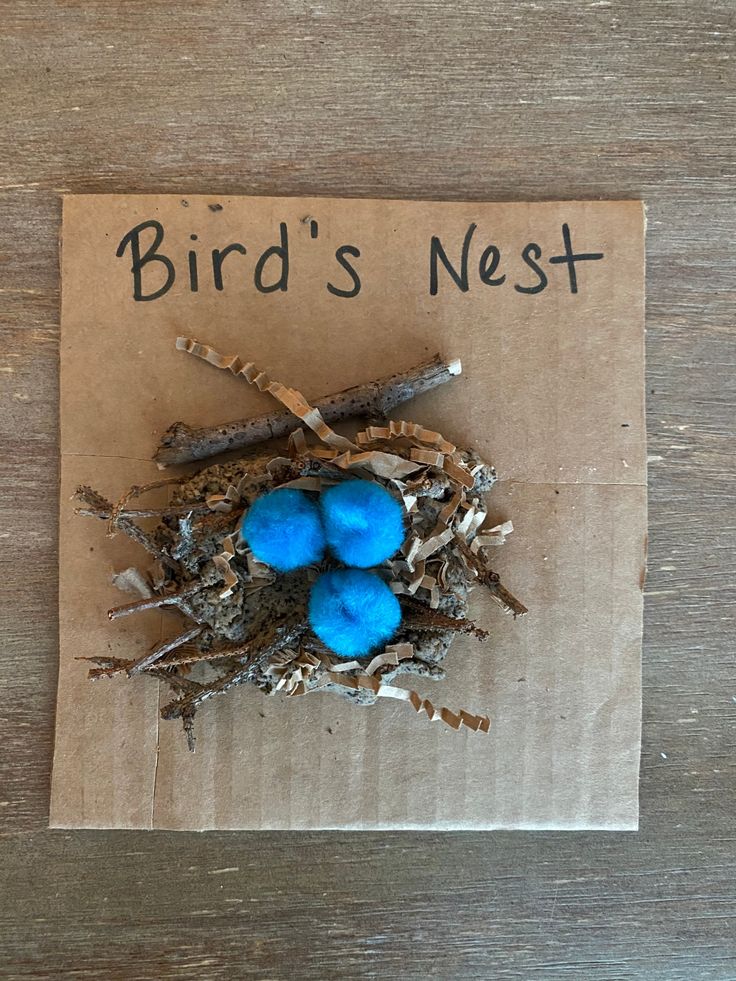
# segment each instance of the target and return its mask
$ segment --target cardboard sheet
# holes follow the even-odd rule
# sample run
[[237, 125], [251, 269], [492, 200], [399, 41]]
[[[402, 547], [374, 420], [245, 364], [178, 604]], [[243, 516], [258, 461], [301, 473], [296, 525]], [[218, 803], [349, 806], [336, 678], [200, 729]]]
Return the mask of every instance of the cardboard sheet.
[[[644, 396], [644, 213], [640, 202], [458, 203], [282, 198], [79, 195], [64, 198], [62, 255], [60, 577], [60, 670], [50, 823], [56, 827], [216, 829], [337, 828], [350, 829], [637, 828], [640, 727], [640, 654], [646, 539], [646, 474]], [[155, 611], [109, 623], [106, 609], [126, 600], [110, 583], [111, 573], [146, 561], [144, 552], [122, 536], [108, 540], [104, 523], [73, 515], [72, 490], [84, 482], [115, 500], [127, 487], [158, 475], [151, 460], [161, 434], [175, 419], [200, 427], [256, 414], [272, 407], [267, 395], [174, 349], [177, 334], [196, 337], [225, 353], [237, 353], [310, 398], [411, 366], [437, 352], [463, 361], [462, 375], [393, 413], [441, 432], [453, 443], [474, 447], [497, 466], [501, 479], [488, 498], [494, 525], [511, 517], [515, 528], [494, 566], [531, 613], [514, 622], [478, 587], [470, 612], [493, 636], [484, 644], [460, 635], [446, 660], [447, 681], [412, 680], [412, 686], [443, 705], [491, 715], [489, 735], [451, 731], [388, 699], [364, 709], [322, 692], [291, 700], [243, 688], [207, 703], [196, 716], [197, 753], [189, 754], [179, 724], [160, 721], [158, 684], [150, 678], [88, 682], [83, 655], [137, 656], [181, 627], [177, 613]]]

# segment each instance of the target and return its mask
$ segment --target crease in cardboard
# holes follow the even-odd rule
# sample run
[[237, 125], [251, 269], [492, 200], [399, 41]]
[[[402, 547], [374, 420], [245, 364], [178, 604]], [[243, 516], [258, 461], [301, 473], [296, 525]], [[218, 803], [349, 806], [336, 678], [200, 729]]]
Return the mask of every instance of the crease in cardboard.
[[[161, 681], [157, 679], [155, 683], [157, 687], [157, 705], [158, 709], [155, 719], [156, 735], [155, 740], [155, 753], [152, 782], [150, 828], [155, 829], [157, 783], [160, 754], [160, 730], [162, 720], [160, 714], [162, 689], [163, 685]], [[165, 632], [164, 618], [162, 614], [161, 618], [161, 627], [159, 637], [160, 642], [163, 643]]]

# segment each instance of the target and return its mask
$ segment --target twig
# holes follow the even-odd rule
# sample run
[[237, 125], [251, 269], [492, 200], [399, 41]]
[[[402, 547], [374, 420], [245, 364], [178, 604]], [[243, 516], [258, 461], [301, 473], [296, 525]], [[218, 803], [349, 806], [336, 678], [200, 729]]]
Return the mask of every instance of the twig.
[[111, 502], [105, 498], [98, 492], [88, 485], [78, 485], [73, 496], [84, 502], [92, 509], [110, 511], [112, 507]]
[[479, 581], [489, 589], [493, 598], [506, 613], [511, 613], [516, 618], [527, 614], [528, 610], [514, 595], [501, 584], [498, 574], [485, 567], [481, 559], [461, 540], [456, 539], [457, 545], [469, 564], [476, 571]]
[[[119, 517], [117, 521], [117, 529], [125, 534], [140, 545], [169, 569], [178, 575], [181, 571], [179, 564], [157, 545], [152, 536], [139, 527], [130, 519], [126, 517]], [[92, 488], [86, 485], [80, 485], [75, 492], [75, 496], [96, 511], [105, 511], [112, 517], [114, 510], [113, 504]]]
[[[212, 509], [205, 503], [198, 502], [184, 505], [161, 508], [139, 509], [135, 510], [125, 509], [118, 511], [118, 519], [126, 518], [136, 520], [153, 517], [168, 517], [185, 516], [191, 514], [208, 513]], [[81, 516], [98, 518], [109, 521], [112, 509], [78, 508], [74, 512]]]
[[108, 677], [114, 674], [127, 671], [128, 667], [133, 663], [133, 659], [123, 659], [110, 656], [93, 656], [89, 657], [77, 657], [76, 660], [84, 660], [94, 662], [99, 666], [88, 671], [88, 678], [93, 680], [103, 677]]
[[207, 662], [229, 658], [240, 658], [247, 657], [250, 664], [255, 657], [263, 655], [263, 647], [257, 647], [252, 643], [241, 645], [235, 645], [229, 648], [217, 649], [204, 652], [199, 652], [158, 662], [157, 668], [165, 669], [198, 663]]
[[130, 488], [111, 509], [108, 525], [108, 536], [113, 537], [125, 506], [131, 500], [140, 497], [152, 490], [173, 484], [179, 484], [183, 482], [187, 479], [187, 475], [175, 476], [177, 477], [162, 478], [148, 483], [144, 485], [135, 485]]
[[175, 592], [164, 595], [154, 596], [112, 608], [108, 612], [108, 618], [112, 621], [131, 614], [168, 605], [178, 605], [180, 601], [192, 595], [206, 587], [207, 583], [201, 580], [196, 581]]
[[[88, 657], [77, 657], [76, 660], [92, 661], [100, 666], [89, 670], [88, 678], [94, 680], [104, 677], [111, 677], [116, 674], [127, 672], [128, 668], [135, 662], [131, 659], [123, 659], [110, 656], [92, 656]], [[198, 690], [203, 686], [179, 674], [167, 671], [155, 665], [145, 672], [146, 676], [156, 678], [167, 683], [176, 694], [187, 694]]]
[[188, 750], [193, 753], [195, 750], [196, 738], [194, 732], [194, 722], [195, 710], [191, 710], [190, 712], [187, 712], [182, 715], [182, 720], [183, 728], [187, 742]]
[[197, 626], [159, 645], [137, 660], [129, 667], [127, 672], [130, 677], [143, 672], [171, 651], [194, 639], [201, 634], [204, 628], [200, 626]]
[[495, 573], [488, 571], [482, 580], [488, 587], [491, 591], [492, 596], [505, 612], [511, 612], [514, 618], [526, 615], [528, 610], [515, 596], [500, 583], [499, 578]]
[[285, 647], [290, 647], [307, 629], [306, 624], [292, 623], [285, 629], [287, 621], [282, 621], [269, 626], [267, 637], [256, 649], [254, 640], [250, 642], [254, 649], [245, 661], [238, 664], [208, 685], [201, 686], [199, 691], [189, 693], [182, 698], [172, 701], [161, 709], [161, 718], [166, 719], [180, 718], [195, 711], [202, 703], [215, 695], [223, 693], [247, 680], [255, 662]]
[[441, 631], [450, 630], [472, 634], [481, 640], [487, 639], [489, 635], [488, 631], [478, 627], [472, 620], [453, 617], [431, 608], [411, 597], [401, 596], [400, 601], [402, 607], [406, 610], [408, 615], [403, 621], [402, 626], [417, 630], [437, 630]]
[[250, 665], [239, 664], [224, 675], [218, 678], [209, 685], [203, 686], [200, 691], [187, 694], [182, 698], [172, 701], [161, 709], [161, 717], [166, 720], [191, 717], [199, 706], [205, 701], [217, 694], [223, 693], [246, 680], [251, 669]]
[[[300, 426], [300, 420], [287, 410], [277, 410], [246, 420], [240, 420], [209, 428], [194, 429], [181, 422], [173, 424], [163, 436], [154, 458], [160, 468], [207, 458], [222, 452], [238, 449], [272, 439], [286, 436]], [[438, 354], [435, 358], [408, 370], [326, 396], [312, 403], [328, 424], [356, 416], [384, 416], [392, 409], [403, 402], [451, 380], [461, 369], [459, 361], [445, 362]]]

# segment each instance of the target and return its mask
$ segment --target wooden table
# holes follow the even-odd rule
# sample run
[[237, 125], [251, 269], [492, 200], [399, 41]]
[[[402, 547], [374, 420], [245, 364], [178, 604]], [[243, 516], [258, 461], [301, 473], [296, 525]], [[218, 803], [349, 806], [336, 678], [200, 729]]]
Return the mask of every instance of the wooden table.
[[[734, 345], [734, 12], [733, 0], [609, 0], [539, 3], [329, 0], [281, 3], [18, 0], [1, 4], [0, 56], [0, 385], [2, 412], [0, 743], [0, 976], [10, 978], [330, 978], [657, 979], [693, 981], [736, 978], [734, 764], [735, 676]], [[649, 203], [648, 387], [651, 541], [646, 603], [641, 831], [637, 834], [254, 834], [68, 833], [46, 831], [57, 666], [56, 553], [59, 296], [57, 244], [62, 192], [147, 191], [350, 195], [477, 199], [642, 197]]]

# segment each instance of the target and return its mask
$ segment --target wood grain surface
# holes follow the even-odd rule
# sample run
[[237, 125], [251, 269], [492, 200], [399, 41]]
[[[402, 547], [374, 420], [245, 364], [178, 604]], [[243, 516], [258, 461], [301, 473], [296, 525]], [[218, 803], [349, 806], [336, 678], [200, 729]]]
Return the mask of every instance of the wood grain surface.
[[[734, 330], [736, 211], [734, 207], [734, 0], [607, 0], [537, 3], [329, 0], [279, 3], [2, 0], [0, 4], [0, 538], [2, 652], [0, 656], [0, 975], [4, 978], [443, 978], [723, 980], [736, 977], [735, 667]], [[641, 831], [637, 834], [253, 834], [65, 833], [46, 831], [57, 666], [56, 555], [59, 299], [57, 242], [61, 193], [68, 190], [360, 195], [487, 200], [640, 196], [648, 202], [648, 387], [651, 547], [646, 599]]]

